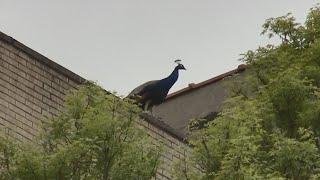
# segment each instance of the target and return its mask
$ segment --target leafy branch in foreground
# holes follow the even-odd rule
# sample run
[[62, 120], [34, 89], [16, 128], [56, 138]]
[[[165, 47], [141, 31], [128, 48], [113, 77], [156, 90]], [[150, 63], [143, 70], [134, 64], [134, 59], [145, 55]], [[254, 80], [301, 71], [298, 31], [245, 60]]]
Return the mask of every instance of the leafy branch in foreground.
[[36, 144], [17, 144], [12, 140], [10, 140], [5, 137], [1, 137], [0, 142], [0, 179], [120, 179], [149, 179], [155, 175], [158, 164], [159, 152], [151, 143], [144, 131], [138, 128], [134, 122], [138, 118], [139, 108], [129, 102], [120, 99], [112, 94], [108, 94], [101, 88], [89, 82], [88, 84], [75, 91], [67, 97], [65, 108], [62, 114], [55, 118], [45, 123], [43, 127], [44, 131]]
[[320, 63], [320, 7], [315, 7], [310, 10], [304, 25], [297, 24], [294, 17], [290, 14], [276, 18], [269, 18], [263, 26], [263, 33], [272, 37], [276, 36], [283, 41], [278, 45], [268, 45], [246, 53], [242, 60], [247, 63], [248, 67], [241, 78], [234, 78], [240, 80], [231, 83], [231, 89], [236, 89], [224, 103], [223, 109], [213, 121], [207, 122], [202, 129], [194, 131], [189, 139], [195, 147], [193, 151], [192, 164], [200, 169], [195, 179], [320, 179], [320, 173]]

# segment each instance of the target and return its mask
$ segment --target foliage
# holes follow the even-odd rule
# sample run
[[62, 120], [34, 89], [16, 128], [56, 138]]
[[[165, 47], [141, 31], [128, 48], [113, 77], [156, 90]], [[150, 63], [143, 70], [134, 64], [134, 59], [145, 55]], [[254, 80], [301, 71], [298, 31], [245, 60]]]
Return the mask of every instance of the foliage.
[[139, 109], [131, 103], [122, 100], [112, 94], [108, 94], [99, 87], [91, 83], [72, 93], [66, 100], [65, 111], [58, 117], [44, 124], [43, 128], [44, 130], [37, 144], [17, 144], [13, 141], [5, 137], [0, 139], [0, 179], [120, 179], [149, 179], [155, 175], [159, 157], [159, 150], [152, 146], [145, 133], [136, 126], [134, 122], [138, 117]]
[[197, 179], [320, 179], [320, 73], [320, 7], [311, 8], [304, 25], [295, 22], [295, 18], [290, 14], [276, 18], [267, 19], [263, 27], [262, 34], [266, 34], [270, 37], [278, 37], [283, 41], [278, 45], [269, 45], [261, 47], [254, 51], [249, 51], [243, 55], [243, 61], [247, 63], [248, 67], [243, 76], [240, 81], [234, 81], [230, 88], [231, 92], [229, 97], [224, 104], [222, 112], [214, 120], [207, 123], [203, 129], [194, 131], [189, 139], [195, 146], [192, 158], [192, 163], [199, 167], [201, 175], [198, 174]]
[[172, 165], [174, 167], [171, 169], [171, 173], [173, 177], [173, 179], [179, 180], [184, 179], [198, 179], [198, 177], [200, 177], [199, 171], [196, 166], [190, 155], [190, 147], [178, 147], [182, 150], [179, 150], [185, 153], [185, 155], [184, 156], [180, 156], [180, 157], [179, 161], [175, 160]]

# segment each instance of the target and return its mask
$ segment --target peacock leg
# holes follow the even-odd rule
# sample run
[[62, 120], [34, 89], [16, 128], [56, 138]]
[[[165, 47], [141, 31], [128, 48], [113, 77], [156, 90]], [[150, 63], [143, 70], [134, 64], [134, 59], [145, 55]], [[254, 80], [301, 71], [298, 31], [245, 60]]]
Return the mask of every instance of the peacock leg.
[[151, 101], [152, 100], [149, 100], [145, 102], [144, 111], [148, 111], [149, 105]]

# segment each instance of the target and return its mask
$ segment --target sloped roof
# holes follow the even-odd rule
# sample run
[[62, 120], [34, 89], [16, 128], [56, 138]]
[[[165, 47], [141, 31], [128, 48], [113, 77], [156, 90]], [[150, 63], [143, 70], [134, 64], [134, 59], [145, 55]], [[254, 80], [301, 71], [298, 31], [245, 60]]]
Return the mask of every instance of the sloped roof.
[[226, 77], [233, 75], [237, 73], [239, 73], [243, 71], [247, 68], [247, 65], [243, 64], [241, 64], [235, 69], [217, 76], [204, 81], [196, 84], [194, 83], [189, 84], [188, 87], [182, 89], [172, 93], [167, 96], [166, 100], [172, 100], [170, 99], [176, 98], [182, 95], [190, 92], [195, 90], [206, 86], [210, 84], [215, 83], [225, 78]]

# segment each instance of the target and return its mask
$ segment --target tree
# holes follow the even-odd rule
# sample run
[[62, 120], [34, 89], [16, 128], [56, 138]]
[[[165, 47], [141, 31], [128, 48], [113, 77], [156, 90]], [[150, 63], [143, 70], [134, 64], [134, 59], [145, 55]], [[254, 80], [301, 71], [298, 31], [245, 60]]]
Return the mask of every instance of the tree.
[[235, 80], [230, 87], [230, 96], [223, 105], [223, 109], [216, 118], [205, 125], [202, 129], [193, 131], [189, 141], [195, 146], [192, 158], [194, 166], [199, 168], [197, 179], [320, 179], [320, 66], [320, 7], [311, 8], [304, 25], [296, 23], [295, 18], [290, 14], [276, 18], [267, 19], [263, 27], [262, 34], [266, 34], [270, 37], [278, 37], [283, 41], [278, 45], [268, 45], [243, 54], [243, 61], [248, 64], [244, 79], [239, 82]]
[[149, 179], [155, 175], [158, 164], [159, 152], [151, 143], [144, 131], [138, 128], [134, 121], [138, 119], [139, 108], [129, 102], [124, 101], [112, 94], [108, 94], [101, 88], [96, 85], [90, 83], [69, 95], [66, 101], [65, 110], [62, 114], [52, 120], [44, 123], [43, 129], [44, 131], [37, 142], [32, 144], [19, 144], [5, 136], [0, 139], [0, 179], [109, 179]]

